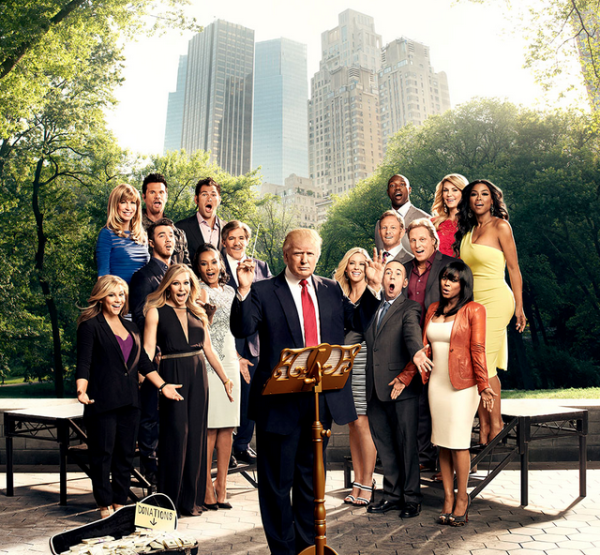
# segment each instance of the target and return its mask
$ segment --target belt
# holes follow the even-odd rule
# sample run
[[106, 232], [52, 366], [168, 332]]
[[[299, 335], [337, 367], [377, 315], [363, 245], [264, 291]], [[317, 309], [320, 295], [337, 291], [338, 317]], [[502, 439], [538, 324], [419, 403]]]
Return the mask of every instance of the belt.
[[167, 354], [161, 355], [161, 360], [182, 358], [195, 356], [202, 353], [202, 350], [198, 350], [196, 351], [181, 353], [177, 353]]

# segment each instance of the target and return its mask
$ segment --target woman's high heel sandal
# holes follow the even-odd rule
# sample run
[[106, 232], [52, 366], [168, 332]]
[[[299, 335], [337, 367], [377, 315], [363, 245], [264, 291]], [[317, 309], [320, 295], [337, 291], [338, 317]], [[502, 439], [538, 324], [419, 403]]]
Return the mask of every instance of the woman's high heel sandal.
[[[355, 504], [356, 500], [356, 497], [350, 494], [345, 497], [344, 502], [346, 504]], [[363, 488], [363, 486], [357, 482], [353, 482], [352, 484], [352, 488], [361, 489]]]
[[471, 498], [469, 496], [466, 510], [463, 515], [459, 516], [452, 514], [449, 518], [449, 522], [450, 526], [457, 527], [465, 526], [468, 522], [468, 515], [470, 507], [471, 502]]
[[104, 519], [110, 516], [114, 513], [113, 506], [108, 506], [110, 507], [99, 507], [100, 515], [101, 519]]
[[442, 525], [448, 525], [450, 521], [451, 513], [443, 513], [439, 515], [437, 522]]
[[357, 497], [355, 502], [351, 503], [355, 506], [361, 506], [359, 507], [367, 506], [374, 502], [375, 498], [376, 482], [374, 479], [371, 487], [362, 485], [360, 485], [360, 489], [362, 490], [371, 492], [371, 498], [367, 499], [364, 497]]

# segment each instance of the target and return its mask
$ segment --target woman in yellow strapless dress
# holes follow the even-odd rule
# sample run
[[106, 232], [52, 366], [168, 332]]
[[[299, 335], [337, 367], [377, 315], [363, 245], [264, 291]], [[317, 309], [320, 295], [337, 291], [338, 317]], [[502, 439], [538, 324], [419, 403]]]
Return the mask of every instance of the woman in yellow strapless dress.
[[[455, 250], [458, 245], [460, 258], [471, 268], [474, 278], [474, 300], [486, 307], [487, 316], [486, 325], [486, 355], [490, 384], [499, 397], [491, 414], [480, 406], [479, 412], [480, 428], [480, 442], [485, 445], [500, 432], [503, 426], [500, 403], [501, 384], [497, 374], [497, 368], [506, 369], [508, 360], [507, 335], [507, 327], [514, 313], [516, 317], [516, 328], [520, 333], [524, 330], [526, 322], [523, 310], [522, 291], [522, 279], [519, 267], [516, 247], [501, 190], [488, 180], [476, 180], [465, 187], [459, 209], [459, 228], [456, 235]], [[512, 291], [504, 279], [505, 267], [508, 268]]]

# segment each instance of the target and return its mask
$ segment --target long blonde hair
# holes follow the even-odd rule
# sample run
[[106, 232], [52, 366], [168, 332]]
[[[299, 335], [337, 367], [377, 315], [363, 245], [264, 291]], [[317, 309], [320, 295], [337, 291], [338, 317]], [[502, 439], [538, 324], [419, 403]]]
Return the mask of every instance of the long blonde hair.
[[177, 264], [171, 266], [165, 274], [157, 290], [148, 295], [143, 311], [145, 317], [151, 308], [159, 308], [165, 305], [168, 298], [170, 286], [177, 276], [185, 272], [189, 274], [190, 278], [190, 293], [186, 302], [186, 306], [196, 317], [200, 319], [205, 327], [208, 327], [208, 319], [205, 311], [197, 302], [201, 291], [198, 279], [188, 265], [184, 264]]
[[449, 218], [449, 214], [445, 210], [443, 199], [443, 188], [445, 181], [462, 191], [468, 183], [468, 180], [463, 175], [456, 173], [452, 173], [443, 177], [436, 187], [433, 205], [432, 208], [432, 220], [437, 230], [440, 224]]
[[348, 250], [338, 265], [334, 273], [334, 278], [340, 285], [345, 296], [349, 297], [351, 292], [350, 284], [346, 274], [347, 267], [350, 259], [353, 255], [358, 253], [364, 256], [368, 262], [371, 259], [368, 253], [365, 249], [359, 247], [355, 247]]
[[77, 320], [77, 326], [86, 321], [98, 315], [102, 310], [102, 301], [111, 293], [115, 291], [119, 287], [123, 289], [125, 293], [125, 303], [120, 314], [128, 314], [128, 300], [129, 292], [127, 283], [120, 277], [112, 275], [104, 275], [97, 280], [88, 299], [88, 305], [81, 313]]
[[133, 187], [127, 184], [119, 184], [111, 192], [108, 200], [107, 219], [106, 227], [120, 237], [126, 237], [123, 227], [124, 223], [118, 215], [118, 206], [121, 201], [135, 201], [136, 205], [136, 211], [130, 223], [130, 238], [136, 243], [144, 245], [148, 243], [147, 236], [142, 224], [141, 201], [139, 192]]

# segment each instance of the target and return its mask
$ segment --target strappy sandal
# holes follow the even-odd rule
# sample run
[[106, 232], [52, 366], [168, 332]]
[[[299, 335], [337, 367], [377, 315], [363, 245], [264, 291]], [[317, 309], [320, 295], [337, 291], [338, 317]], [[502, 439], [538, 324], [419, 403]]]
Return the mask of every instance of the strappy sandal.
[[464, 514], [460, 516], [457, 516], [453, 514], [450, 516], [449, 521], [450, 526], [456, 527], [460, 527], [465, 526], [468, 522], [468, 515], [471, 503], [471, 499], [469, 496], [466, 510]]
[[[357, 498], [349, 493], [344, 499], [344, 503], [354, 505], [356, 502]], [[352, 482], [352, 488], [360, 489], [364, 489], [362, 485], [356, 482]]]
[[450, 513], [443, 513], [439, 515], [437, 522], [442, 525], [448, 525], [450, 522], [450, 517], [453, 515]]
[[103, 519], [107, 518], [112, 515], [114, 512], [112, 505], [108, 507], [99, 507], [99, 510], [101, 519]]
[[354, 506], [365, 507], [369, 505], [374, 502], [375, 495], [376, 483], [373, 479], [372, 486], [368, 486], [360, 485], [360, 489], [366, 491], [371, 492], [371, 499], [367, 499], [363, 497], [358, 496], [353, 504]]

